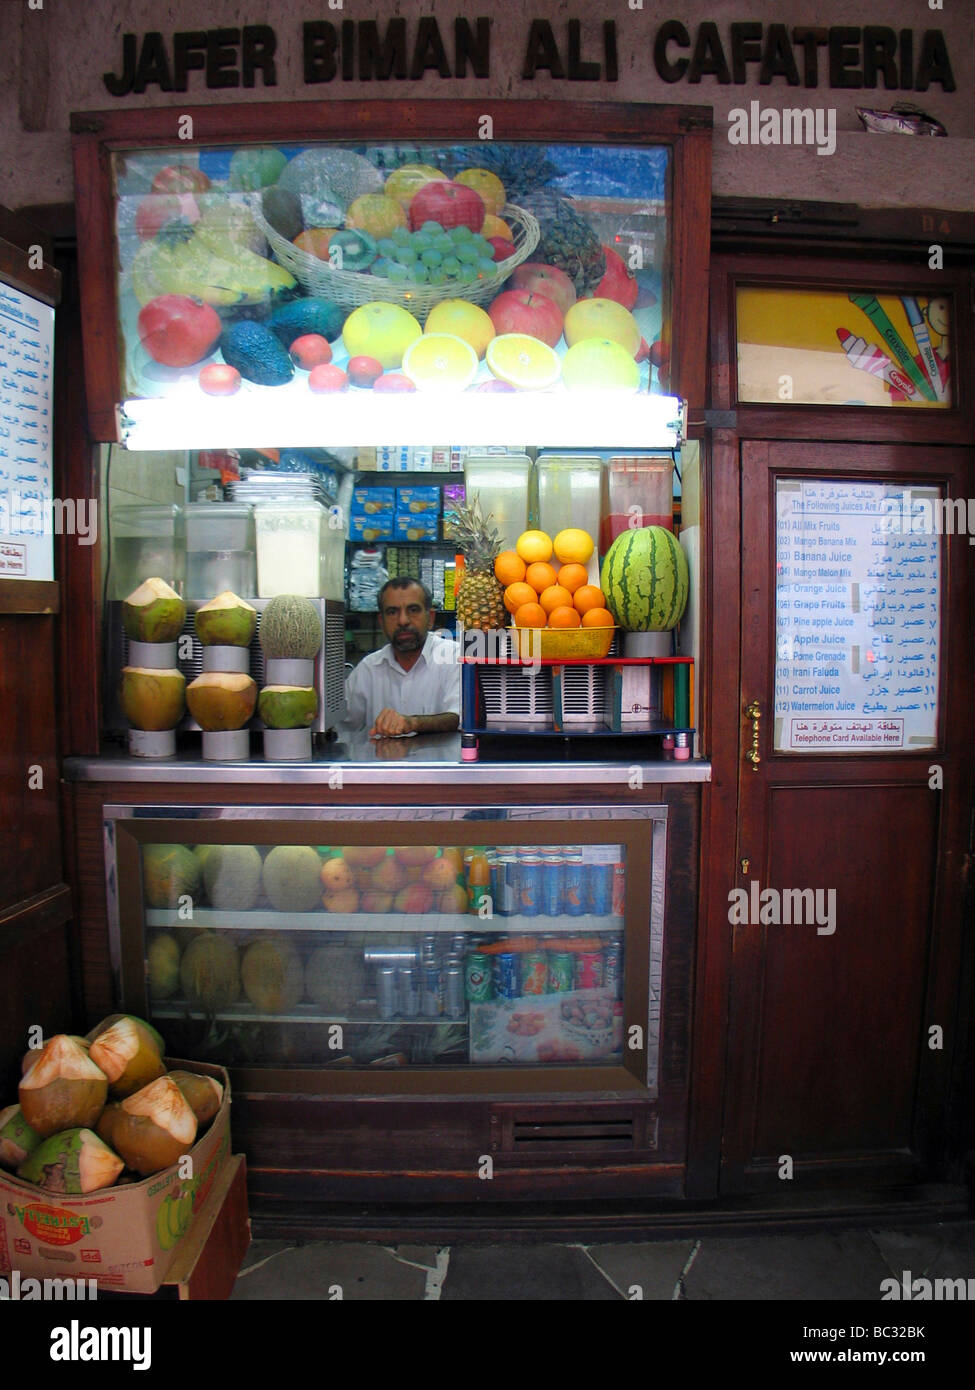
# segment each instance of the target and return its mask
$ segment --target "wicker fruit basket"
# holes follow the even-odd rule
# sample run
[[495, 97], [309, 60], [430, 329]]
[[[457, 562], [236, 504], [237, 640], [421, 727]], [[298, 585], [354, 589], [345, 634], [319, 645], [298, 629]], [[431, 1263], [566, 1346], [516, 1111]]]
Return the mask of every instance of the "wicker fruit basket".
[[[514, 652], [524, 659], [533, 659], [539, 656], [543, 659], [599, 659], [607, 656], [611, 647], [616, 627], [601, 627], [560, 629], [530, 629], [513, 627], [509, 629]], [[541, 641], [540, 654], [537, 645], [539, 637]]]
[[436, 304], [446, 299], [461, 298], [483, 305], [492, 300], [517, 266], [530, 258], [540, 239], [539, 224], [533, 214], [512, 204], [505, 205], [502, 215], [514, 234], [515, 251], [498, 266], [497, 272], [488, 278], [471, 282], [453, 282], [443, 285], [414, 285], [393, 282], [365, 271], [340, 270], [325, 261], [295, 246], [274, 229], [266, 220], [259, 199], [254, 199], [251, 206], [254, 219], [270, 245], [275, 259], [295, 276], [310, 296], [326, 298], [349, 311], [367, 303], [378, 301], [394, 303], [406, 308], [422, 321]]

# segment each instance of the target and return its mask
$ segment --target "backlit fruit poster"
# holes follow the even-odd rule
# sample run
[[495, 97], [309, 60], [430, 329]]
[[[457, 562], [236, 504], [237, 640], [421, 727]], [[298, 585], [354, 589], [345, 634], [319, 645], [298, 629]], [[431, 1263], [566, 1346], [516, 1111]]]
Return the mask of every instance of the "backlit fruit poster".
[[937, 744], [941, 594], [941, 539], [949, 512], [936, 489], [858, 481], [779, 479], [776, 485], [776, 641], [774, 747], [779, 751], [801, 752], [919, 750]]
[[670, 247], [667, 220], [671, 158], [668, 149], [486, 143], [432, 147], [412, 145], [211, 148], [114, 155], [117, 261], [125, 398], [169, 396], [191, 404], [208, 395], [274, 393], [275, 402], [340, 392], [572, 391], [669, 392]]
[[941, 296], [876, 294], [869, 289], [848, 292], [740, 286], [737, 292], [738, 400], [753, 402], [865, 406], [949, 407], [952, 403], [950, 302]]

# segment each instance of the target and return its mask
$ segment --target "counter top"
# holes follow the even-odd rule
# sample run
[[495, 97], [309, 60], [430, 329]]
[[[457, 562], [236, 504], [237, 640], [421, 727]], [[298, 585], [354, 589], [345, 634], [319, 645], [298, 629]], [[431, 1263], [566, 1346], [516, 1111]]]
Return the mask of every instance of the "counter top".
[[63, 778], [73, 782], [111, 782], [285, 785], [339, 784], [345, 786], [385, 784], [475, 786], [536, 785], [550, 787], [554, 776], [561, 785], [632, 785], [636, 771], [645, 783], [708, 782], [712, 765], [706, 761], [648, 760], [646, 739], [635, 737], [614, 743], [611, 756], [585, 739], [519, 739], [515, 751], [506, 743], [502, 755], [496, 742], [482, 739], [479, 762], [462, 762], [459, 734], [394, 739], [338, 739], [313, 754], [311, 761], [267, 762], [261, 756], [259, 739], [255, 741], [251, 760], [238, 762], [205, 762], [196, 748], [169, 759], [137, 759], [119, 747], [108, 748], [99, 756], [70, 757], [63, 762]]

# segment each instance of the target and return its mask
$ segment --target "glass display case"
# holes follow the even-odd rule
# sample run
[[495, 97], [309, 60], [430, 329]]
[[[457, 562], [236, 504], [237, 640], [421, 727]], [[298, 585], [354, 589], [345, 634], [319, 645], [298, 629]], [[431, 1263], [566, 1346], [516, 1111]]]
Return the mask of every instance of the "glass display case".
[[263, 1089], [275, 1089], [275, 1072], [298, 1069], [328, 1092], [330, 1077], [358, 1073], [357, 1085], [367, 1092], [376, 1069], [401, 1071], [406, 1089], [438, 1089], [446, 1073], [461, 1074], [470, 1089], [504, 1090], [516, 1072], [542, 1090], [558, 1089], [566, 1071], [593, 1072], [600, 1090], [627, 1084], [655, 1096], [660, 1051], [666, 806], [479, 809], [472, 808], [348, 809], [339, 814], [316, 808], [107, 807], [105, 812], [106, 862], [114, 955], [124, 1007], [153, 1020], [176, 1055], [260, 1072]]

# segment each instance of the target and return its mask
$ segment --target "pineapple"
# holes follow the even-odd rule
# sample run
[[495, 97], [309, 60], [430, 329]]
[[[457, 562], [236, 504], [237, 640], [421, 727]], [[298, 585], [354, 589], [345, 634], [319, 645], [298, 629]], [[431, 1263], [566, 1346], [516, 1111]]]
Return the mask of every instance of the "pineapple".
[[494, 562], [503, 546], [497, 529], [491, 523], [493, 517], [483, 518], [477, 497], [472, 503], [456, 505], [450, 519], [450, 539], [457, 543], [465, 561], [464, 575], [457, 593], [457, 622], [462, 628], [488, 630], [506, 627], [508, 617], [503, 599], [504, 589], [494, 574]]

